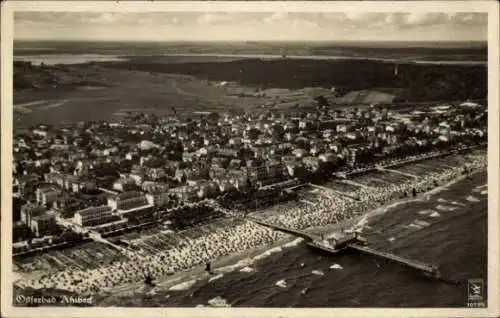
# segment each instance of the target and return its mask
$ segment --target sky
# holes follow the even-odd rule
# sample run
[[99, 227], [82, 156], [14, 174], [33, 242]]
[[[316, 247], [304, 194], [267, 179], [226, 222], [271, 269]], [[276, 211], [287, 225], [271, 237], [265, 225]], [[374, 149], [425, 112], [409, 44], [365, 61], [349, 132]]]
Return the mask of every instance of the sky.
[[126, 12], [14, 12], [14, 40], [104, 40], [127, 41], [272, 41], [280, 40], [293, 41], [456, 41], [487, 41], [487, 13], [451, 13], [437, 12], [427, 13], [423, 12], [401, 13], [367, 13], [354, 12], [344, 13], [254, 12], [146, 12], [142, 13]]

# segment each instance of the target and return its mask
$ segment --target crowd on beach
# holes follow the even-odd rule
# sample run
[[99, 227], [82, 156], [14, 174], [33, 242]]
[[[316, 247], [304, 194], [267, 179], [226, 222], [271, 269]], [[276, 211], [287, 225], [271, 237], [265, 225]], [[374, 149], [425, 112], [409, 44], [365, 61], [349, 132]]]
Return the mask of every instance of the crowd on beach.
[[[167, 249], [151, 255], [130, 252], [128, 259], [115, 262], [105, 267], [82, 270], [66, 270], [44, 275], [40, 279], [20, 281], [16, 284], [21, 287], [29, 286], [35, 288], [52, 288], [66, 290], [80, 294], [93, 293], [109, 290], [116, 286], [133, 283], [141, 283], [146, 277], [159, 278], [204, 264], [220, 257], [261, 246], [269, 245], [287, 237], [287, 235], [257, 224], [249, 220], [240, 218], [234, 225], [215, 230], [194, 238], [185, 237], [181, 239], [182, 243], [171, 246]], [[461, 166], [450, 167], [444, 171], [429, 172], [423, 177], [412, 178], [402, 183], [378, 187], [359, 187], [357, 199], [322, 190], [313, 202], [306, 203], [298, 202], [275, 206], [272, 214], [265, 217], [265, 221], [296, 229], [304, 229], [314, 226], [321, 226], [355, 218], [381, 205], [406, 197], [411, 197], [435, 188], [457, 178], [467, 172], [471, 172], [487, 167], [487, 158], [483, 155], [469, 155], [465, 164]]]

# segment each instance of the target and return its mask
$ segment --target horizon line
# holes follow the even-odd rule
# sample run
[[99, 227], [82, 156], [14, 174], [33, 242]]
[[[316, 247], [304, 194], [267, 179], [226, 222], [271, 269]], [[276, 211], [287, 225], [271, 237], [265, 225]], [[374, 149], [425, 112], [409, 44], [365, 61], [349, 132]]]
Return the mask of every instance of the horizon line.
[[209, 40], [202, 39], [196, 40], [147, 40], [135, 39], [125, 40], [103, 39], [34, 39], [26, 38], [24, 39], [13, 39], [13, 43], [32, 42], [48, 42], [71, 43], [152, 43], [156, 44], [167, 43], [245, 43], [249, 44], [258, 43], [327, 43], [372, 44], [376, 43], [383, 44], [388, 44], [392, 43], [399, 44], [405, 43], [412, 44], [450, 44], [454, 43], [461, 44], [479, 44], [484, 46], [488, 46], [488, 40], [442, 40], [436, 41], [400, 40], [321, 40], [282, 40], [278, 39], [274, 40]]

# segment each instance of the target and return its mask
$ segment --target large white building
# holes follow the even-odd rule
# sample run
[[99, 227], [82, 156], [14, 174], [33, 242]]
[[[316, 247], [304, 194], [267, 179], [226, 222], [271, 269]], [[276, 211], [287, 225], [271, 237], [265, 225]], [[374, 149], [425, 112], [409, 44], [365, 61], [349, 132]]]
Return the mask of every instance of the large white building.
[[96, 207], [91, 207], [77, 211], [75, 212], [74, 219], [75, 223], [81, 226], [94, 226], [110, 222], [115, 220], [118, 218], [112, 214], [112, 210], [109, 206], [103, 205]]

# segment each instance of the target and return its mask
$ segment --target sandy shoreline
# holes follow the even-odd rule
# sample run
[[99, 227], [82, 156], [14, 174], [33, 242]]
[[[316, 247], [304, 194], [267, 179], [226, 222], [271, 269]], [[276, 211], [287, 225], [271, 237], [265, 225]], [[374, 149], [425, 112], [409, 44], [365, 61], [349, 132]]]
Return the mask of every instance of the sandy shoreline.
[[[334, 237], [340, 234], [341, 229], [351, 229], [362, 225], [368, 222], [373, 217], [387, 213], [391, 209], [399, 205], [414, 202], [424, 202], [429, 200], [434, 195], [463, 180], [469, 176], [483, 172], [485, 169], [480, 169], [469, 175], [462, 175], [442, 185], [421, 194], [415, 198], [409, 198], [399, 199], [371, 210], [350, 220], [345, 220], [339, 223], [312, 227], [305, 229], [309, 232], [322, 235], [326, 237]], [[272, 244], [249, 249], [241, 252], [220, 257], [211, 262], [217, 274], [222, 274], [237, 270], [246, 266], [250, 266], [254, 262], [266, 257], [285, 248], [296, 246], [303, 240], [287, 234], [287, 237], [279, 240]], [[210, 278], [211, 276], [205, 272], [205, 266], [201, 265], [194, 268], [165, 277], [158, 280], [155, 289], [159, 289], [164, 291], [176, 285], [203, 280]], [[110, 291], [102, 293], [96, 297], [106, 305], [107, 301], [112, 302], [115, 297], [125, 297], [140, 293], [145, 293], [143, 282], [134, 283], [120, 286]]]

